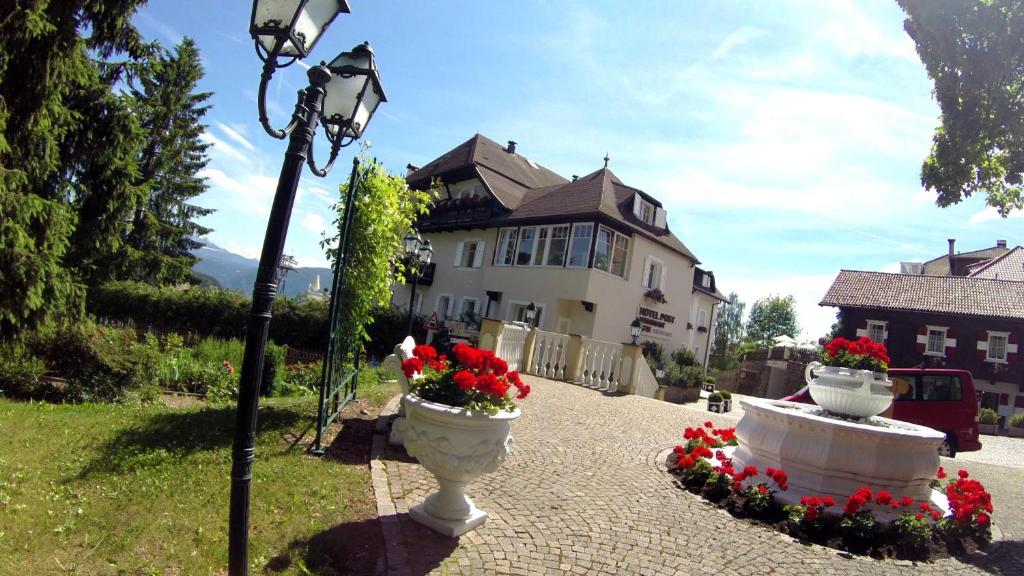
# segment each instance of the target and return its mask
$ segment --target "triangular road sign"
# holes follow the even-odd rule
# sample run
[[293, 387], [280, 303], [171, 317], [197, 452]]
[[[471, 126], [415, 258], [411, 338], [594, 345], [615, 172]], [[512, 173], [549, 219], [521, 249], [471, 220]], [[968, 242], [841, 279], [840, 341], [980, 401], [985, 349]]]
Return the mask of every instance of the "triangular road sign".
[[434, 312], [424, 326], [426, 330], [439, 330], [441, 325], [439, 324], [436, 312]]

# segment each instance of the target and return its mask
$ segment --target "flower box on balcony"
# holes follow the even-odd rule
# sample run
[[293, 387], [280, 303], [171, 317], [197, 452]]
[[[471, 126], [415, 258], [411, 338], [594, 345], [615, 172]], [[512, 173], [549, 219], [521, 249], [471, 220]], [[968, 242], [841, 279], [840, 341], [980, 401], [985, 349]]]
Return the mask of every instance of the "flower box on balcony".
[[645, 292], [644, 297], [650, 300], [664, 304], [666, 304], [667, 300], [663, 292], [659, 289], [655, 288], [656, 289], [651, 289]]

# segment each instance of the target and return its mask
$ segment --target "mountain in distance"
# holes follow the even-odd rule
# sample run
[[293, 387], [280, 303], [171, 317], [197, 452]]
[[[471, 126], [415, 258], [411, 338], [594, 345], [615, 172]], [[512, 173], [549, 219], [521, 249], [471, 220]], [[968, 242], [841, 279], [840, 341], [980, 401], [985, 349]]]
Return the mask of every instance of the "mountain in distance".
[[[233, 253], [212, 243], [207, 239], [201, 237], [202, 246], [192, 252], [199, 259], [193, 266], [192, 271], [214, 278], [223, 288], [241, 292], [250, 296], [258, 267], [258, 260], [244, 257]], [[329, 268], [315, 267], [300, 267], [286, 274], [283, 289], [279, 290], [279, 294], [291, 298], [305, 293], [318, 274], [321, 288], [330, 288], [333, 280], [332, 272]]]

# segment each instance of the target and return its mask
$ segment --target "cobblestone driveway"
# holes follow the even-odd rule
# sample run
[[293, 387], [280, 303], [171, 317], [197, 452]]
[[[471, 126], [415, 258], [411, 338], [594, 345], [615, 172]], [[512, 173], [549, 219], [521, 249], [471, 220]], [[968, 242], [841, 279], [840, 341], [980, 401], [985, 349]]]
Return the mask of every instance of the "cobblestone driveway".
[[467, 492], [490, 516], [486, 524], [456, 540], [442, 537], [411, 521], [406, 511], [437, 488], [432, 476], [397, 448], [385, 452], [384, 459], [404, 542], [404, 555], [412, 574], [619, 574], [623, 575], [714, 574], [728, 575], [767, 574], [1024, 574], [1024, 470], [983, 464], [944, 460], [946, 468], [964, 467], [991, 489], [997, 509], [995, 519], [1006, 540], [989, 553], [972, 559], [973, 565], [951, 560], [919, 565], [844, 557], [829, 549], [798, 544], [776, 532], [740, 521], [673, 486], [669, 477], [657, 467], [656, 456], [680, 441], [683, 428], [710, 419], [717, 425], [733, 425], [735, 418], [710, 415], [699, 407], [684, 407], [633, 396], [613, 396], [569, 384], [527, 377], [535, 393], [522, 404], [523, 416], [512, 428], [515, 441], [512, 455], [498, 471], [471, 484]]

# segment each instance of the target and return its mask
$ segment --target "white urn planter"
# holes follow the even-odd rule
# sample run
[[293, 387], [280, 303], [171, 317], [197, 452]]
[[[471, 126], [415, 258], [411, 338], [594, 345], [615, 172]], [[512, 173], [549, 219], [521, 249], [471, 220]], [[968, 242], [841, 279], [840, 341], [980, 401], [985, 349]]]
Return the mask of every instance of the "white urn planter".
[[492, 472], [507, 458], [512, 441], [510, 424], [522, 414], [519, 410], [490, 414], [429, 402], [409, 393], [405, 396], [406, 420], [404, 444], [408, 453], [437, 478], [440, 489], [426, 498], [424, 502], [410, 509], [410, 516], [415, 520], [449, 537], [458, 536], [484, 523], [488, 514], [478, 508], [464, 493], [466, 485], [484, 474]]
[[[409, 391], [409, 382], [401, 369], [401, 362], [413, 356], [413, 350], [415, 346], [415, 342], [411, 336], [407, 336], [402, 342], [394, 347], [392, 354], [385, 358], [382, 366], [394, 374], [399, 385], [401, 394], [397, 416], [393, 421], [388, 438], [389, 445], [402, 446], [404, 442], [404, 438], [406, 427], [406, 421], [405, 398]], [[413, 379], [421, 377], [417, 374]]]
[[894, 401], [891, 389], [892, 383], [883, 373], [840, 367], [824, 366], [817, 362], [810, 362], [805, 369], [805, 378], [808, 384], [810, 395], [817, 404], [830, 413], [860, 418], [865, 418], [881, 414]]

